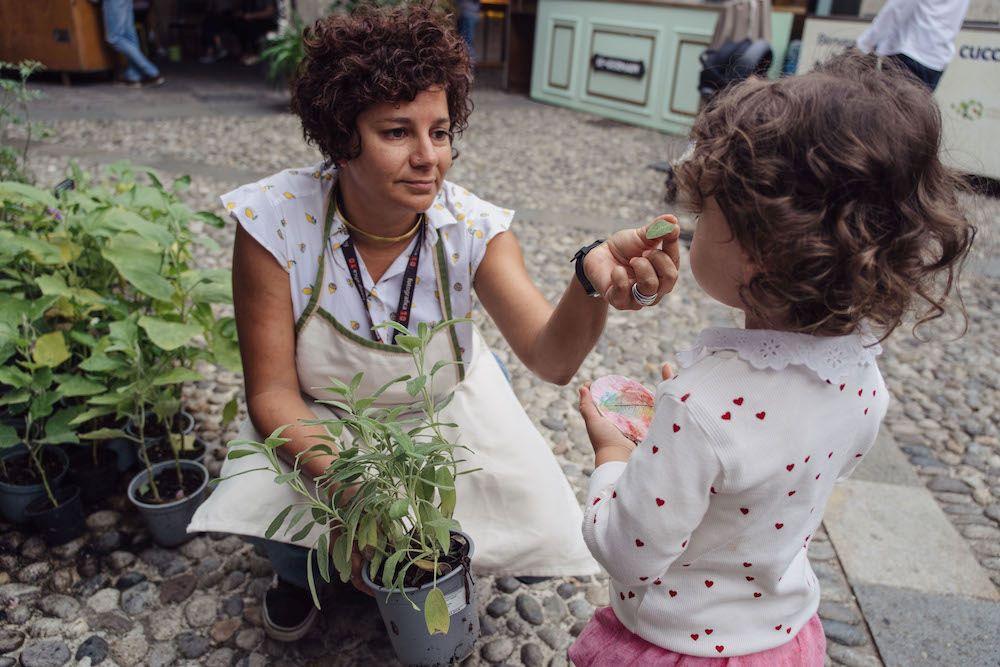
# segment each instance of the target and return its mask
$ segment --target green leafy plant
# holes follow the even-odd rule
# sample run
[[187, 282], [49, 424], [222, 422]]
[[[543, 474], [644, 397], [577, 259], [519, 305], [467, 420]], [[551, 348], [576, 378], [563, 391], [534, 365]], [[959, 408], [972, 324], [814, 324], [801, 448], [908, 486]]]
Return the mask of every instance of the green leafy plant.
[[[32, 179], [28, 164], [30, 147], [35, 138], [43, 138], [51, 132], [43, 125], [30, 120], [29, 103], [41, 97], [40, 92], [28, 89], [27, 82], [30, 76], [44, 67], [37, 61], [26, 60], [16, 64], [0, 61], [0, 70], [13, 70], [18, 74], [16, 79], [0, 78], [0, 181], [12, 180], [29, 183]], [[21, 136], [15, 138], [12, 133], [16, 128]]]
[[297, 69], [304, 57], [305, 53], [303, 37], [305, 26], [300, 16], [293, 12], [290, 19], [273, 38], [269, 39], [261, 53], [262, 59], [268, 63], [268, 79], [273, 82], [290, 79]]
[[[4, 364], [0, 371], [0, 383], [7, 386], [0, 402], [10, 413], [22, 415], [23, 425], [20, 431], [9, 425], [0, 425], [0, 451], [22, 443], [26, 449], [32, 474], [42, 486], [53, 508], [60, 506], [50, 485], [43, 461], [45, 447], [80, 441], [69, 422], [83, 409], [78, 405], [66, 405], [65, 400], [77, 394], [81, 386], [78, 376], [57, 372], [71, 357], [64, 332], [59, 330], [40, 333], [37, 328], [47, 308], [52, 306], [54, 299], [44, 298], [33, 302], [0, 299], [0, 354]], [[0, 472], [5, 478], [9, 474], [5, 463], [0, 458]], [[64, 407], [56, 408], [62, 402]]]
[[[351, 554], [355, 545], [366, 557], [369, 577], [406, 598], [405, 588], [429, 582], [433, 585], [423, 610], [428, 633], [447, 632], [449, 625], [447, 606], [436, 581], [457, 566], [458, 556], [452, 550], [451, 534], [461, 528], [453, 517], [456, 501], [455, 476], [475, 471], [457, 469], [456, 451], [465, 448], [453, 439], [455, 424], [442, 422], [441, 412], [451, 400], [451, 394], [438, 401], [432, 389], [434, 377], [454, 361], [440, 361], [427, 369], [426, 352], [431, 338], [461, 319], [430, 326], [420, 322], [415, 333], [392, 321], [378, 326], [397, 329], [396, 343], [411, 354], [416, 372], [385, 384], [368, 397], [357, 393], [365, 374], [359, 372], [349, 384], [334, 379], [328, 390], [339, 397], [325, 402], [337, 411], [338, 418], [304, 421], [326, 427], [328, 444], [316, 445], [298, 456], [291, 471], [282, 472], [276, 450], [289, 440], [280, 436], [287, 426], [276, 429], [263, 443], [240, 439], [229, 443], [228, 459], [237, 459], [258, 452], [268, 458], [269, 470], [275, 472], [275, 483], [288, 484], [304, 501], [281, 509], [268, 528], [265, 537], [272, 538], [280, 529], [297, 541], [307, 537], [317, 524], [324, 528], [312, 549], [316, 551], [319, 574], [324, 581], [331, 581], [330, 562], [344, 583], [351, 577]], [[311, 486], [299, 476], [304, 463], [316, 456], [333, 455], [336, 447], [336, 458]], [[403, 383], [414, 403], [391, 407], [376, 407], [375, 402], [390, 387]], [[310, 557], [307, 574], [315, 605], [320, 606]]]
[[[82, 404], [68, 425], [80, 431], [79, 438], [96, 441], [117, 437], [128, 438], [141, 447], [150, 426], [156, 423], [169, 434], [179, 409], [182, 383], [202, 379], [194, 364], [202, 360], [239, 369], [234, 318], [216, 316], [213, 305], [231, 303], [230, 272], [197, 268], [193, 253], [195, 243], [218, 249], [211, 237], [193, 234], [189, 225], [194, 219], [219, 227], [225, 223], [215, 214], [191, 211], [178, 196], [190, 184], [187, 177], [178, 178], [167, 189], [151, 171], [141, 181], [131, 166], [113, 165], [101, 180], [94, 181], [77, 169], [72, 172], [78, 187], [56, 197], [31, 185], [0, 181], [0, 303], [8, 339], [19, 324], [13, 317], [24, 308], [42, 309], [37, 331], [62, 335], [69, 355], [66, 368], [74, 369], [54, 389], [60, 403]], [[138, 434], [101, 426], [101, 420], [121, 421], [126, 417], [131, 419]], [[0, 352], [10, 357], [17, 347], [0, 337]], [[175, 447], [183, 447], [186, 441], [177, 437]], [[153, 480], [153, 497], [160, 499]]]

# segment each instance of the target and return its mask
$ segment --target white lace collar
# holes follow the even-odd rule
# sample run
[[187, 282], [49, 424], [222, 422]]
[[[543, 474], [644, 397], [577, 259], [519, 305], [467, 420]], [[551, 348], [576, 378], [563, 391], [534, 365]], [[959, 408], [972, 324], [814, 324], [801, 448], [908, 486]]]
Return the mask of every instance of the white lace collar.
[[850, 367], [873, 364], [882, 350], [875, 337], [866, 332], [836, 337], [824, 337], [805, 334], [778, 331], [729, 328], [709, 328], [700, 333], [692, 349], [676, 353], [682, 367], [687, 368], [710, 352], [722, 350], [734, 351], [742, 359], [758, 369], [768, 369], [781, 370], [790, 365], [802, 365], [813, 371], [823, 380], [832, 382], [842, 378]]

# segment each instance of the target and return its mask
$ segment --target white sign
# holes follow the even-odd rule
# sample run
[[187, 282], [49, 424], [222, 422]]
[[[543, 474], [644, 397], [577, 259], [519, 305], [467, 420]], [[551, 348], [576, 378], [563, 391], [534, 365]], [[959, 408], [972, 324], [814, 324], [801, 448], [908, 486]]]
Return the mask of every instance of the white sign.
[[[956, 40], [957, 54], [944, 72], [935, 94], [942, 113], [944, 128], [944, 160], [952, 166], [965, 172], [1000, 179], [1000, 29], [967, 29], [961, 31]], [[817, 63], [851, 46], [870, 23], [864, 21], [810, 17], [805, 24], [797, 73], [809, 71]]]

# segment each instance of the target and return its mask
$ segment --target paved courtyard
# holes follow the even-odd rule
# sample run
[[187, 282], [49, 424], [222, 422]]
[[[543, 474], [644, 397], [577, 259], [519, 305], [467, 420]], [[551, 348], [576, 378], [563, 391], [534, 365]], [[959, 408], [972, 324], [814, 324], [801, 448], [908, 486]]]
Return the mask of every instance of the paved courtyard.
[[[980, 234], [962, 284], [970, 321], [965, 338], [953, 339], [960, 323], [950, 320], [926, 326], [921, 343], [906, 328], [888, 342], [881, 363], [894, 399], [875, 452], [835, 496], [809, 552], [824, 595], [820, 611], [829, 640], [828, 663], [853, 667], [885, 665], [997, 665], [1000, 649], [1000, 407], [1000, 326], [1000, 201], [979, 195], [967, 197]], [[321, 622], [307, 638], [289, 646], [268, 640], [261, 629], [260, 598], [272, 578], [269, 562], [238, 537], [206, 534], [173, 551], [155, 548], [125, 499], [118, 495], [87, 516], [88, 536], [50, 551], [39, 540], [0, 523], [0, 667], [68, 664], [344, 665], [393, 663], [374, 604], [351, 593], [325, 608]], [[484, 87], [476, 90], [476, 108], [449, 179], [518, 212], [514, 225], [536, 283], [554, 301], [571, 278], [570, 255], [595, 236], [664, 213], [662, 175], [648, 167], [683, 151], [684, 140], [545, 105]], [[192, 174], [189, 204], [218, 211], [217, 194], [285, 167], [315, 163], [319, 154], [304, 144], [294, 118], [282, 111], [283, 96], [245, 76], [221, 81], [179, 74], [162, 89], [138, 92], [99, 84], [69, 89], [49, 85], [33, 115], [49, 122], [55, 133], [36, 152], [33, 167], [41, 185], [58, 183], [70, 158], [89, 168], [126, 158], [170, 175]], [[525, 371], [483, 312], [475, 313], [485, 335], [512, 372], [514, 388], [558, 458], [580, 496], [593, 466], [589, 443], [574, 404], [577, 383], [614, 372], [655, 384], [659, 367], [706, 326], [735, 324], [734, 313], [702, 296], [686, 267], [674, 293], [659, 309], [610, 316], [605, 334], [570, 387], [547, 385]], [[603, 577], [523, 583], [513, 578], [481, 580], [482, 637], [468, 664], [564, 665], [566, 648], [607, 595]], [[213, 446], [209, 466], [217, 471], [234, 428], [221, 425], [221, 406], [242, 392], [241, 377], [209, 368], [208, 380], [186, 388], [189, 409], [197, 413], [201, 433]], [[207, 266], [228, 266], [233, 230], [205, 229], [223, 248], [202, 258]]]

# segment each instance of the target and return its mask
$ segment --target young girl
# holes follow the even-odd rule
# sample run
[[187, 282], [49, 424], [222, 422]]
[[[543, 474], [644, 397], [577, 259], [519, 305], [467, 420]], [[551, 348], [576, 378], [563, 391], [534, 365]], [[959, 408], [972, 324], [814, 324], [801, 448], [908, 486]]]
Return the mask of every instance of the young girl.
[[809, 74], [777, 81], [750, 80], [733, 88], [707, 107], [694, 125], [694, 156], [677, 169], [681, 192], [700, 215], [690, 251], [691, 270], [700, 286], [714, 299], [745, 312], [745, 329], [705, 329], [692, 350], [677, 355], [683, 370], [659, 386], [649, 436], [636, 447], [596, 412], [587, 386], [580, 390], [581, 406], [596, 457], [583, 527], [587, 547], [610, 574], [611, 608], [600, 609], [569, 651], [575, 665], [655, 664], [659, 665], [822, 666], [826, 640], [816, 612], [821, 594], [806, 552], [836, 481], [847, 478], [873, 444], [890, 397], [876, 363], [879, 339], [890, 335], [917, 300], [928, 307], [919, 322], [939, 316], [974, 234], [958, 206], [956, 179], [938, 160], [941, 118], [928, 90], [894, 67], [879, 69], [873, 56], [843, 55]]

